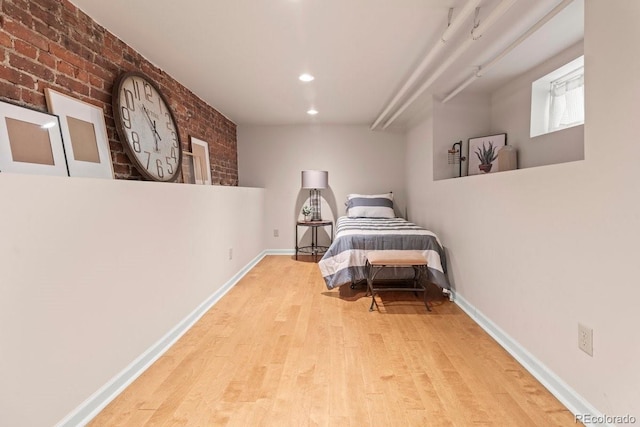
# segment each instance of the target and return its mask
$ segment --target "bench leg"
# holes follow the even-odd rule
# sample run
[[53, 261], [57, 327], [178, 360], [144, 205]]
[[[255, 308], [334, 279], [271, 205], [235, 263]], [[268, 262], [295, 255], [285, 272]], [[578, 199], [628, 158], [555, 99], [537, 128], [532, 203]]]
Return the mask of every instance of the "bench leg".
[[367, 288], [367, 292], [371, 294], [372, 301], [369, 310], [370, 312], [374, 310], [373, 307], [376, 306], [376, 309], [380, 309], [375, 298], [375, 294], [373, 286], [373, 282], [377, 273], [382, 269], [380, 268], [377, 269], [373, 266], [367, 260], [366, 264]]
[[431, 312], [431, 308], [429, 306], [427, 298], [427, 287], [428, 283], [427, 278], [427, 266], [423, 266], [418, 269], [418, 272], [419, 278], [421, 281], [421, 285], [423, 288], [423, 297], [425, 306], [427, 310], [427, 311]]

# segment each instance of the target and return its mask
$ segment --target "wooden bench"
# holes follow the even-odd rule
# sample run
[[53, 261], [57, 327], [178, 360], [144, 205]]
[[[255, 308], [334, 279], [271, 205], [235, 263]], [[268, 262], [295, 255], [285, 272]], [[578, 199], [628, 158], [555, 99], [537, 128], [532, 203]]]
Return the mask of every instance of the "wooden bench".
[[[426, 309], [431, 311], [426, 298], [426, 287], [425, 283], [427, 270], [427, 260], [421, 251], [417, 250], [375, 250], [373, 251], [368, 251], [366, 257], [367, 281], [368, 293], [371, 293], [372, 301], [369, 311], [373, 311], [374, 305], [379, 308], [375, 298], [376, 293], [388, 291], [399, 291], [422, 292]], [[388, 267], [412, 267], [414, 271], [413, 287], [384, 286], [385, 287], [374, 286], [374, 281], [378, 273]]]

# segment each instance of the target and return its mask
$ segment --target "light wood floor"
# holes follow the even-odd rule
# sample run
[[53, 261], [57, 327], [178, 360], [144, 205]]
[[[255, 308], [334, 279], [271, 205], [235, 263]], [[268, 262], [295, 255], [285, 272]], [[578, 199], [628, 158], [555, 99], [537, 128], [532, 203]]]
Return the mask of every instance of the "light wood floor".
[[295, 260], [287, 256], [268, 256], [254, 268], [160, 359], [96, 417], [90, 426], [465, 426], [474, 425], [517, 426], [575, 426], [573, 415], [453, 303], [441, 298], [436, 288], [430, 294], [433, 312], [428, 313], [420, 299], [409, 293], [382, 294], [379, 312], [368, 312], [370, 298], [346, 286], [330, 291], [326, 289], [316, 263]]

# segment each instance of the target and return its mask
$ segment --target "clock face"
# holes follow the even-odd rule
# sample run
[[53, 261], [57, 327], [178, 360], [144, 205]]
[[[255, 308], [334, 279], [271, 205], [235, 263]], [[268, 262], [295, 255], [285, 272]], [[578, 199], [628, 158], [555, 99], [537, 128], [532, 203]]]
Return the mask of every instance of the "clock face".
[[182, 154], [175, 119], [164, 98], [154, 84], [143, 74], [135, 72], [129, 72], [122, 75], [114, 87], [113, 99], [114, 103], [114, 117], [116, 124], [116, 128], [129, 157], [141, 173], [146, 178], [158, 181], [174, 181], [180, 171]]

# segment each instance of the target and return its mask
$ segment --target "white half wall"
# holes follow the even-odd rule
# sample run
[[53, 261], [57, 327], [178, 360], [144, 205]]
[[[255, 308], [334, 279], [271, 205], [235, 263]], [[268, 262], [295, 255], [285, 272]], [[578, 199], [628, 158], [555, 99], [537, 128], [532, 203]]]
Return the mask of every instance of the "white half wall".
[[[295, 222], [300, 216], [301, 207], [307, 203], [309, 192], [301, 189], [301, 171], [308, 169], [327, 170], [330, 189], [322, 190], [323, 203], [322, 214], [324, 219], [334, 219], [345, 214], [344, 204], [348, 193], [381, 193], [393, 191], [397, 215], [404, 215], [405, 202], [404, 183], [405, 135], [370, 131], [368, 126], [315, 125], [301, 126], [237, 126], [239, 176], [241, 185], [260, 187], [266, 189], [265, 240], [268, 249], [293, 249], [295, 245]], [[278, 229], [279, 237], [274, 237], [273, 229]], [[301, 226], [300, 233], [306, 232]], [[327, 236], [319, 236], [326, 241]]]
[[584, 54], [583, 42], [580, 42], [525, 73], [492, 94], [491, 101], [491, 133], [507, 132], [507, 143], [515, 147], [518, 151], [518, 168], [522, 169], [559, 163], [584, 160], [584, 126], [581, 125], [530, 138], [532, 93], [532, 83]]
[[[639, 250], [640, 220], [639, 176], [635, 161], [640, 155], [638, 116], [640, 109], [640, 57], [632, 40], [640, 40], [640, 2], [629, 0], [610, 2], [587, 0], [584, 51], [588, 82], [586, 90], [585, 160], [486, 175], [436, 181], [432, 179], [433, 119], [428, 118], [409, 132], [407, 147], [407, 195], [410, 219], [435, 231], [448, 249], [450, 277], [457, 292], [598, 410], [607, 415], [640, 417], [640, 344], [634, 329], [640, 322]], [[594, 356], [590, 357], [578, 349], [578, 322], [593, 328]]]
[[[81, 178], [61, 178], [0, 173], [0, 379], [0, 424], [10, 426], [54, 425], [120, 372], [224, 285], [234, 275], [263, 251], [264, 189], [208, 186]], [[229, 248], [233, 248], [233, 259], [229, 260]]]

